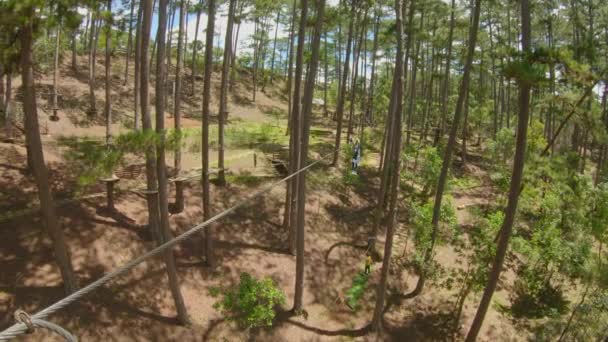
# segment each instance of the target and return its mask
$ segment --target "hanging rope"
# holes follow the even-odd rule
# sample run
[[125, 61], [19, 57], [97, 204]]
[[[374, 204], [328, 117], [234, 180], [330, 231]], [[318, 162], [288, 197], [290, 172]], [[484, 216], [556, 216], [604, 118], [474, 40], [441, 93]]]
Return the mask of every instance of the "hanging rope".
[[[122, 266], [108, 273], [85, 287], [80, 289], [31, 316], [32, 323], [38, 320], [45, 319], [50, 315], [62, 309], [91, 292], [92, 292], [111, 280], [127, 272], [144, 261], [153, 257], [187, 239], [204, 228], [236, 211], [254, 199], [268, 192], [276, 186], [284, 182], [309, 169], [332, 154], [327, 154], [320, 159], [297, 171], [267, 186], [261, 190], [250, 195], [234, 206], [218, 214], [206, 221], [198, 225], [193, 227], [187, 231], [140, 256], [128, 262]], [[0, 341], [9, 340], [27, 332], [29, 330], [27, 325], [22, 322], [18, 322], [0, 333]]]

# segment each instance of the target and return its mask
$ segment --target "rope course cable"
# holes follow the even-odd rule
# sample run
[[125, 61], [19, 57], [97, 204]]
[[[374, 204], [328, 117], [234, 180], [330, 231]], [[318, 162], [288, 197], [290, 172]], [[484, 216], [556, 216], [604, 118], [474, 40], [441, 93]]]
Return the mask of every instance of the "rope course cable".
[[[108, 273], [102, 277], [31, 316], [31, 323], [39, 322], [54, 313], [62, 309], [86, 295], [102, 286], [111, 280], [122, 275], [144, 261], [153, 257], [185, 240], [215, 222], [233, 213], [254, 199], [268, 192], [278, 185], [311, 168], [333, 154], [331, 153], [321, 157], [322, 158], [277, 181], [250, 195], [232, 207], [193, 227], [187, 231], [164, 243]], [[4, 341], [12, 339], [31, 330], [31, 326], [18, 320], [18, 323], [14, 324], [0, 333], [0, 341]]]
[[35, 328], [42, 328], [50, 331], [64, 338], [65, 341], [72, 342], [76, 342], [79, 340], [69, 332], [60, 326], [51, 322], [46, 321], [41, 319], [32, 318], [24, 311], [19, 309], [14, 313], [15, 320], [25, 325], [27, 334], [35, 332]]

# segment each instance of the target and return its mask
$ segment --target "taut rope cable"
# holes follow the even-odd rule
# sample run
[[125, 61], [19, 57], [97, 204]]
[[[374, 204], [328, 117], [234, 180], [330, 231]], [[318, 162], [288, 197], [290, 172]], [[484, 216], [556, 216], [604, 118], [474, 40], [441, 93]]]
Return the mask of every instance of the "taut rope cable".
[[[331, 154], [327, 154], [320, 159], [278, 181], [271, 184], [247, 197], [239, 203], [192, 228], [172, 239], [162, 244], [142, 255], [130, 261], [93, 282], [31, 316], [32, 321], [44, 319], [50, 315], [62, 309], [89, 293], [95, 290], [111, 280], [125, 273], [144, 261], [179, 243], [213, 223], [231, 214], [252, 200], [266, 193], [276, 186], [284, 182], [309, 169], [322, 161]], [[8, 340], [16, 337], [28, 331], [28, 327], [23, 323], [16, 323], [0, 333], [0, 341]]]

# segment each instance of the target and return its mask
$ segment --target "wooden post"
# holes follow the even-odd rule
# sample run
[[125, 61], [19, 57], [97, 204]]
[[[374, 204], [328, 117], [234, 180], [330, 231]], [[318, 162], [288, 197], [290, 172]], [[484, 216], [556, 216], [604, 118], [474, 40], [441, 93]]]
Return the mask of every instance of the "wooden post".
[[176, 195], [175, 200], [175, 205], [173, 209], [173, 213], [179, 213], [183, 212], [185, 206], [184, 203], [184, 198], [183, 194], [184, 190], [184, 185], [185, 179], [183, 178], [177, 178], [174, 180], [175, 186]]
[[107, 198], [107, 209], [112, 211], [115, 210], [114, 199], [114, 185], [121, 179], [119, 178], [113, 174], [113, 175], [108, 178], [102, 179], [100, 181], [105, 182], [106, 186]]

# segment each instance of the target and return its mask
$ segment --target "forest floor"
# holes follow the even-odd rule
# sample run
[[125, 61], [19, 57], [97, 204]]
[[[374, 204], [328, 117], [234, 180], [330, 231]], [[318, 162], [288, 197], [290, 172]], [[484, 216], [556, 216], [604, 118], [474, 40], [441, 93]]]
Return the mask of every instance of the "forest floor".
[[[193, 238], [175, 247], [182, 293], [193, 324], [187, 328], [178, 325], [162, 262], [159, 258], [150, 260], [91, 295], [73, 304], [49, 318], [85, 341], [235, 341], [248, 340], [271, 341], [398, 341], [461, 340], [472, 320], [478, 299], [471, 296], [465, 305], [460, 327], [454, 336], [452, 315], [456, 291], [431, 284], [415, 299], [398, 301], [390, 294], [405, 293], [414, 287], [418, 276], [406, 265], [411, 248], [406, 223], [398, 225], [389, 282], [389, 299], [384, 320], [385, 331], [381, 336], [365, 335], [363, 329], [371, 318], [381, 263], [374, 264], [370, 284], [358, 311], [353, 311], [340, 302], [356, 274], [363, 269], [364, 251], [340, 242], [364, 244], [373, 222], [373, 212], [379, 180], [377, 151], [368, 151], [360, 171], [360, 182], [356, 185], [344, 185], [342, 171], [322, 164], [309, 173], [306, 212], [306, 246], [304, 307], [308, 316], [293, 317], [280, 312], [273, 328], [244, 332], [212, 308], [216, 299], [209, 295], [210, 286], [237, 284], [240, 272], [273, 278], [286, 295], [285, 311], [291, 307], [295, 283], [295, 257], [286, 253], [287, 233], [281, 228], [285, 186], [281, 185], [213, 226], [216, 244], [217, 268], [210, 270], [201, 264], [202, 238]], [[146, 228], [147, 214], [145, 198], [127, 189], [144, 183], [143, 160], [137, 158], [117, 172], [121, 178], [115, 212], [107, 213], [101, 183], [82, 189], [74, 178], [77, 172], [64, 156], [67, 148], [60, 141], [75, 138], [104, 139], [105, 127], [101, 113], [93, 122], [86, 122], [87, 94], [86, 59], [79, 59], [80, 69], [74, 73], [63, 63], [60, 84], [60, 121], [48, 121], [51, 78], [40, 75], [37, 80], [41, 94], [38, 99], [45, 154], [55, 197], [64, 201], [58, 211], [80, 284], [87, 284], [155, 246]], [[51, 243], [35, 210], [36, 188], [32, 177], [25, 172], [26, 156], [22, 136], [11, 142], [0, 142], [0, 256], [0, 330], [12, 324], [14, 311], [18, 308], [34, 313], [64, 296], [58, 269], [53, 260]], [[287, 140], [276, 133], [274, 139], [257, 145], [236, 143], [226, 150], [229, 185], [211, 187], [212, 213], [220, 213], [278, 176], [268, 161], [274, 153], [283, 151]], [[284, 133], [287, 102], [282, 90], [276, 85], [258, 93], [256, 103], [250, 101], [251, 85], [246, 73], [242, 73], [230, 99], [230, 127], [248, 127], [262, 123]], [[473, 146], [469, 166], [461, 167], [456, 163], [455, 176], [475, 180], [472, 186], [451, 188], [459, 226], [464, 231], [473, 224], [469, 209], [492, 201], [496, 194]], [[491, 305], [479, 340], [521, 341], [529, 335]], [[172, 230], [178, 234], [201, 222], [200, 186], [193, 179], [185, 191], [186, 205], [184, 212], [170, 216]], [[124, 86], [118, 75], [113, 82], [113, 107], [116, 114], [115, 132], [127, 132], [133, 113], [132, 85]], [[317, 113], [313, 129], [312, 159], [324, 155], [332, 149], [334, 124]], [[187, 95], [184, 101], [184, 127], [200, 128], [200, 95]], [[438, 246], [436, 260], [445, 267], [463, 267], [461, 257], [449, 246]], [[507, 272], [493, 301], [507, 304], [513, 275]], [[191, 171], [200, 166], [200, 152], [193, 148], [184, 154], [184, 168]], [[212, 108], [217, 108], [219, 73], [213, 73]], [[99, 75], [97, 82], [98, 111], [103, 108], [103, 81]], [[53, 340], [53, 336], [38, 332], [21, 340]], [[122, 75], [123, 63], [113, 63], [113, 74]], [[171, 109], [167, 111], [166, 127], [172, 127]], [[185, 94], [190, 93], [191, 80], [184, 81]], [[201, 94], [202, 82], [198, 80], [195, 94]], [[215, 166], [216, 152], [211, 150], [211, 165]], [[15, 78], [14, 85], [18, 100], [19, 79]], [[103, 66], [99, 59], [98, 72], [102, 75]], [[170, 154], [166, 161], [171, 166], [173, 158]], [[380, 233], [379, 246], [385, 241]]]

